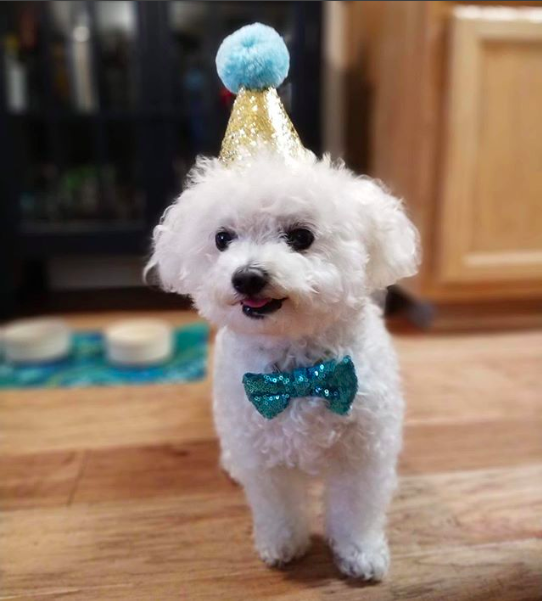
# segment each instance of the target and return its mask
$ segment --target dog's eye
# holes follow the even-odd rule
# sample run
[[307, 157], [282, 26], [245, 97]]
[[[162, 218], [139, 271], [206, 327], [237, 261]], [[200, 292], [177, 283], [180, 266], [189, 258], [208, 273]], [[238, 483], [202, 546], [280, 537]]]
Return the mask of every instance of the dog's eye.
[[218, 250], [222, 252], [222, 251], [226, 250], [230, 243], [235, 238], [235, 234], [227, 230], [221, 230], [216, 233], [215, 238], [215, 243]]
[[297, 228], [293, 229], [286, 233], [286, 239], [288, 244], [293, 250], [298, 251], [302, 251], [307, 249], [311, 246], [314, 241], [314, 237], [313, 233], [309, 230], [305, 228]]

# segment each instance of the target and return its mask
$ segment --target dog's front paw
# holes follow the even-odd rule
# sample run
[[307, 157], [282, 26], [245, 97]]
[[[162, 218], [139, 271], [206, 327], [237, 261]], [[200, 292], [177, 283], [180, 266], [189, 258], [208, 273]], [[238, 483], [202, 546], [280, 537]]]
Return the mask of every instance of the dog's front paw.
[[350, 542], [343, 545], [332, 542], [331, 546], [334, 552], [336, 564], [340, 571], [347, 576], [364, 580], [381, 581], [388, 572], [390, 560], [388, 546], [386, 541], [382, 539], [377, 542], [366, 544], [361, 544]]
[[290, 534], [282, 536], [272, 537], [267, 536], [262, 541], [262, 537], [256, 537], [256, 548], [262, 561], [271, 567], [280, 567], [302, 556], [307, 552], [310, 542], [309, 536], [305, 534]]

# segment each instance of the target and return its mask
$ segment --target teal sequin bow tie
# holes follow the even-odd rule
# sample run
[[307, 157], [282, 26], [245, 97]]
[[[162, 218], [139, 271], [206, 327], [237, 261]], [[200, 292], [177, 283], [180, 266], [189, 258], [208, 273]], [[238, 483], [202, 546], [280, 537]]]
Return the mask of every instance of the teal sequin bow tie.
[[349, 410], [357, 393], [358, 383], [354, 365], [350, 357], [346, 357], [339, 361], [331, 360], [326, 362], [322, 362], [307, 368], [298, 368], [291, 372], [276, 372], [268, 374], [260, 374], [248, 373], [243, 376], [243, 384], [248, 398], [262, 416], [268, 419], [272, 419], [285, 410], [291, 399], [303, 397], [320, 397], [324, 399], [329, 410], [340, 415], [345, 415]]

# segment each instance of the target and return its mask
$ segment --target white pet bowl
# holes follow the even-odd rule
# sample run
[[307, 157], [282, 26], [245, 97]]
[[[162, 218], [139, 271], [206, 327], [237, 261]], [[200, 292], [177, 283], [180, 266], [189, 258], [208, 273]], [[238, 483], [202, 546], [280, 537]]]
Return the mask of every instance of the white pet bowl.
[[71, 330], [63, 320], [50, 318], [20, 320], [5, 327], [3, 338], [3, 342], [5, 357], [7, 361], [19, 363], [37, 363], [54, 361], [65, 357], [70, 351], [72, 339]]
[[105, 334], [108, 360], [113, 364], [133, 366], [146, 366], [160, 364], [170, 359], [173, 353], [173, 331], [171, 326], [165, 321], [150, 319], [133, 319], [114, 323], [106, 329]]

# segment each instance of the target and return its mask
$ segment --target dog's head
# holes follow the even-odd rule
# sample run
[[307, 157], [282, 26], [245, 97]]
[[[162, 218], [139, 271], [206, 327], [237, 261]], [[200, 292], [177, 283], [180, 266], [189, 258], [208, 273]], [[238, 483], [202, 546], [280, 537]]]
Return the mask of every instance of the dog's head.
[[375, 182], [355, 176], [342, 166], [334, 166], [327, 160], [311, 160], [287, 167], [278, 157], [262, 156], [241, 167], [226, 167], [218, 160], [201, 159], [193, 171], [187, 187], [176, 202], [168, 208], [154, 233], [154, 251], [149, 265], [156, 267], [162, 286], [167, 290], [191, 295], [201, 314], [216, 324], [247, 333], [278, 334], [294, 337], [310, 333], [336, 320], [349, 319], [369, 294], [415, 273], [418, 261], [417, 231], [405, 215], [402, 205]]

